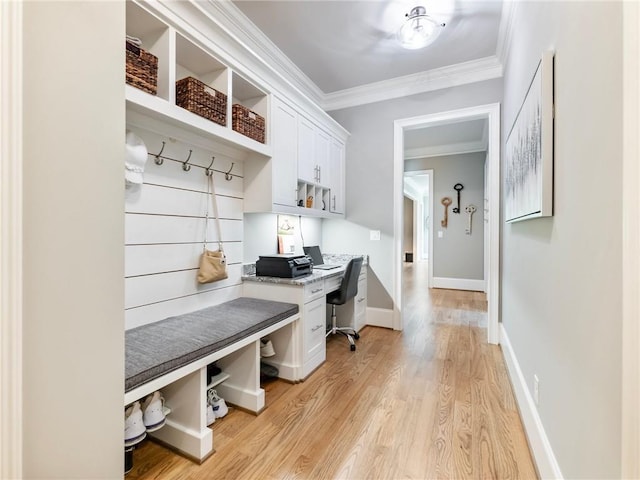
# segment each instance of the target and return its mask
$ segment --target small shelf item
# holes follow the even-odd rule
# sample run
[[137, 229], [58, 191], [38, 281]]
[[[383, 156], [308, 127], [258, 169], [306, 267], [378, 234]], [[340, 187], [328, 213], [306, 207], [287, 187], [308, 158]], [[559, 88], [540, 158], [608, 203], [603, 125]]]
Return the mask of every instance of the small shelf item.
[[207, 390], [213, 388], [227, 380], [229, 377], [230, 379], [230, 374], [228, 374], [223, 372], [211, 378], [211, 380], [207, 386]]
[[253, 111], [243, 105], [237, 103], [232, 106], [232, 129], [238, 132], [261, 143], [265, 143], [265, 118]]
[[220, 125], [226, 125], [227, 95], [207, 85], [201, 81], [193, 77], [189, 76], [177, 81], [176, 84], [176, 104], [181, 107]]
[[126, 42], [126, 83], [151, 94], [156, 95], [157, 91], [158, 65], [158, 58], [152, 54], [141, 48], [141, 42], [138, 38], [127, 37]]

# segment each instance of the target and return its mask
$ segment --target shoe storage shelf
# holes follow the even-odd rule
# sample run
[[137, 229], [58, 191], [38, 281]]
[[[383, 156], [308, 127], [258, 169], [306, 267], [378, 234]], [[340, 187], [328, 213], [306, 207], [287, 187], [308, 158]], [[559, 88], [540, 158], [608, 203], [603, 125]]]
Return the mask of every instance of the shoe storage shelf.
[[[234, 104], [240, 105], [245, 112], [249, 111], [252, 118], [262, 119], [269, 129], [269, 95], [265, 89], [246, 79], [217, 58], [213, 51], [169, 25], [137, 3], [127, 0], [126, 15], [126, 35], [142, 40], [141, 49], [157, 57], [157, 91], [155, 95], [130, 84], [126, 84], [127, 122], [145, 128], [153, 127], [160, 133], [196, 137], [207, 146], [221, 144], [235, 151], [254, 154], [259, 158], [270, 158], [272, 149], [267, 135], [262, 143], [251, 137], [253, 131], [234, 123]], [[176, 82], [189, 77], [196, 79], [189, 83], [190, 93], [185, 93], [186, 87], [177, 95]], [[200, 86], [200, 92], [206, 92], [194, 96], [192, 85]], [[203, 97], [211, 102], [202, 103]]]

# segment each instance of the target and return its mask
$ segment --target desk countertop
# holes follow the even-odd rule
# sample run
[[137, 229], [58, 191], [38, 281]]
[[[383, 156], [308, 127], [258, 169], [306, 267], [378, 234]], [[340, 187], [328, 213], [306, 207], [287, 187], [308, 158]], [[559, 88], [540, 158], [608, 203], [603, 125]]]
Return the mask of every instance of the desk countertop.
[[[265, 276], [255, 276], [255, 264], [244, 264], [243, 269], [244, 273], [242, 277], [243, 281], [296, 285], [302, 286], [315, 283], [332, 277], [341, 276], [344, 272], [344, 267], [328, 270], [315, 270], [310, 274], [295, 278], [285, 278]], [[324, 263], [331, 264], [341, 264], [345, 265], [350, 260], [355, 257], [364, 257], [363, 265], [368, 265], [368, 255], [332, 254], [323, 254]]]

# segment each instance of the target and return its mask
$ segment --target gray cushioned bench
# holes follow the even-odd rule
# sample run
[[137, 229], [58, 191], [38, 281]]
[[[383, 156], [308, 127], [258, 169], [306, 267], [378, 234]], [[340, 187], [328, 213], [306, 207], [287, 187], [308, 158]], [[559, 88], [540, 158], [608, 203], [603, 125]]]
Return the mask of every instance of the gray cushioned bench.
[[125, 334], [126, 359], [125, 364], [125, 393], [130, 391], [150, 381], [215, 352], [298, 313], [300, 307], [296, 304], [242, 297], [234, 300], [179, 316], [172, 317], [147, 325], [128, 330]]

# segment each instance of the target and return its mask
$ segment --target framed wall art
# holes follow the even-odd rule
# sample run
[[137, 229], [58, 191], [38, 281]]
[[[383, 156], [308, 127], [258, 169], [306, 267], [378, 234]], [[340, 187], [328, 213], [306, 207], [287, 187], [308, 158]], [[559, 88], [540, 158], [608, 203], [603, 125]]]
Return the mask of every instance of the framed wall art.
[[553, 215], [553, 63], [554, 55], [552, 51], [547, 51], [542, 56], [513, 125], [506, 140], [505, 155], [505, 221], [509, 223]]

